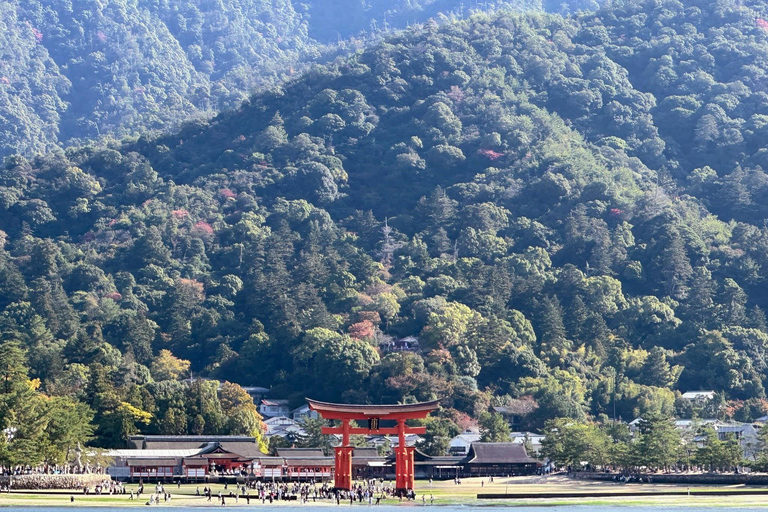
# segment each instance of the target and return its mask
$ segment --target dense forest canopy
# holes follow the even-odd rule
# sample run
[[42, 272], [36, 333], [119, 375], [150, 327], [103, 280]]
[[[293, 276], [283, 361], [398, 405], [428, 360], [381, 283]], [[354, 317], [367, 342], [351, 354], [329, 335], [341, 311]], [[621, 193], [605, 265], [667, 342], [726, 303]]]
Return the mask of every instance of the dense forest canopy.
[[[132, 142], [84, 145], [32, 158], [9, 157], [0, 175], [0, 354], [18, 354], [8, 365], [22, 382], [36, 382], [41, 394], [87, 405], [96, 416], [98, 444], [118, 445], [131, 432], [209, 433], [258, 430], [257, 420], [237, 386], [226, 384], [217, 392], [217, 380], [264, 386], [298, 405], [306, 395], [331, 401], [392, 402], [446, 398], [429, 431], [452, 432], [485, 414], [489, 407], [525, 398], [535, 411], [526, 419], [533, 429], [555, 418], [691, 414], [749, 419], [765, 414], [768, 338], [765, 284], [767, 178], [762, 167], [767, 98], [762, 78], [768, 67], [768, 24], [759, 2], [636, 0], [566, 17], [541, 13], [476, 13], [463, 21], [414, 27], [371, 48], [319, 67], [212, 119], [191, 122], [170, 135], [145, 135]], [[679, 391], [713, 388], [719, 397], [703, 411], [693, 411]], [[419, 336], [420, 352], [382, 351], [392, 337]], [[215, 381], [182, 381], [191, 371]]]
[[0, 121], [0, 155], [15, 150], [26, 153], [50, 149], [58, 142], [66, 143], [72, 139], [92, 138], [109, 133], [120, 136], [140, 130], [160, 129], [196, 115], [205, 115], [215, 109], [239, 104], [251, 89], [290, 72], [289, 67], [307, 51], [311, 52], [305, 17], [296, 12], [289, 0], [233, 0], [221, 2], [197, 1], [181, 2], [162, 0], [112, 0], [104, 2], [73, 1], [11, 0], [0, 5], [0, 17], [5, 27], [0, 38]]
[[[452, 0], [305, 1], [289, 0], [126, 0], [88, 1], [8, 0], [0, 5], [2, 32], [0, 44], [0, 157], [16, 152], [31, 154], [107, 135], [120, 138], [149, 130], [167, 130], [191, 118], [208, 118], [221, 109], [235, 107], [254, 91], [297, 75], [308, 64], [351, 52], [391, 31], [438, 16], [444, 21], [469, 15], [475, 8], [544, 9], [539, 0], [503, 0], [463, 2]], [[596, 6], [592, 1], [572, 0], [572, 7]], [[547, 7], [567, 10], [568, 4]]]

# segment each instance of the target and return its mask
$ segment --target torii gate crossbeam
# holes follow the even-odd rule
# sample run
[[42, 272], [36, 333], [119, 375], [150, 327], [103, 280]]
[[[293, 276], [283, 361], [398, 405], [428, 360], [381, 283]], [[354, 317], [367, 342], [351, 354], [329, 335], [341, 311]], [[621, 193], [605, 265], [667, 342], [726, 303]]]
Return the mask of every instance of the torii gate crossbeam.
[[[412, 490], [414, 485], [414, 447], [406, 447], [405, 434], [424, 434], [427, 427], [408, 427], [405, 420], [424, 418], [432, 411], [438, 408], [439, 400], [414, 404], [390, 405], [358, 405], [336, 404], [307, 399], [310, 409], [316, 411], [323, 419], [339, 420], [343, 423], [337, 427], [322, 427], [322, 434], [338, 434], [342, 436], [342, 445], [335, 448], [335, 488], [349, 490], [352, 486], [352, 458], [353, 448], [350, 444], [350, 436], [355, 434], [372, 435], [398, 435], [398, 445], [395, 449], [396, 463], [396, 489], [400, 492]], [[351, 420], [368, 421], [369, 428], [353, 427], [349, 424]], [[396, 427], [379, 428], [379, 420], [395, 420]]]

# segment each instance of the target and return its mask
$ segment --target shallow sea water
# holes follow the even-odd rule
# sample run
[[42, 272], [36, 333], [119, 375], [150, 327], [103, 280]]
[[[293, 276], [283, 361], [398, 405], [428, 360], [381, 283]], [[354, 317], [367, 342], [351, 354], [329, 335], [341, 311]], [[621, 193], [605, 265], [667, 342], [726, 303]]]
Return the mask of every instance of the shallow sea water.
[[[718, 510], [736, 510], [740, 512], [766, 512], [765, 508], [751, 508], [715, 506], [711, 507], [691, 506], [677, 506], [673, 507], [659, 506], [599, 506], [584, 504], [586, 505], [560, 505], [520, 506], [488, 505], [483, 506], [471, 505], [435, 505], [437, 512], [494, 512], [505, 509], [509, 512], [542, 512], [543, 510], [555, 512], [608, 512], [612, 511], [629, 512], [714, 512]], [[28, 512], [126, 512], [126, 507], [51, 507], [41, 506], [39, 507], [1, 507], [1, 511]], [[335, 507], [330, 506], [314, 507], [309, 504], [305, 506], [283, 506], [256, 505], [251, 507], [235, 507], [236, 510], [247, 509], [245, 510], [268, 509], [277, 512], [303, 512], [314, 509], [327, 512], [351, 507], [342, 505]], [[357, 509], [369, 509], [373, 512], [401, 512], [422, 507], [416, 503], [407, 505], [391, 506], [378, 506], [356, 505], [351, 508]], [[183, 511], [198, 512], [209, 512], [215, 510], [221, 511], [222, 507], [169, 507], [158, 506], [150, 508], [161, 508], [169, 512]], [[139, 508], [130, 507], [135, 511]]]

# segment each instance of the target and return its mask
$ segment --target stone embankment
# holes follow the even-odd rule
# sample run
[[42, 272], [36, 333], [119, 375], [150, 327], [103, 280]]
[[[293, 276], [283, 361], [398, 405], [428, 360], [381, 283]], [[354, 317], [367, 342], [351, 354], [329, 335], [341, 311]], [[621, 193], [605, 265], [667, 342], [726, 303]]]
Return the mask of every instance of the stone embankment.
[[[664, 474], [660, 473], [658, 474], [641, 474], [642, 481], [638, 482], [636, 480], [632, 483], [647, 483], [650, 476], [650, 483], [659, 484], [710, 485], [757, 485], [768, 486], [768, 474], [737, 473], [676, 473]], [[578, 479], [598, 481], [613, 481], [621, 475], [614, 473], [580, 472], [571, 474], [571, 478]]]
[[23, 475], [4, 476], [0, 476], [0, 488], [4, 489], [10, 487], [11, 490], [81, 490], [86, 487], [93, 487], [102, 483], [105, 479], [109, 480], [109, 476], [101, 474], [21, 474]]

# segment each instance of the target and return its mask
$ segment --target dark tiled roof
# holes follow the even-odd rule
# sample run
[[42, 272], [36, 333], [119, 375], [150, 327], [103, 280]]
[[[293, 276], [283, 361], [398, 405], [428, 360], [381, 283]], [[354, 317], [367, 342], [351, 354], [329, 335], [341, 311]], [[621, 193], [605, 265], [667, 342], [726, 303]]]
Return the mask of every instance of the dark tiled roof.
[[329, 467], [334, 466], [334, 462], [333, 458], [329, 457], [316, 458], [312, 457], [313, 458], [286, 458], [285, 463], [290, 467]]
[[472, 443], [468, 459], [468, 464], [493, 464], [516, 463], [520, 464], [525, 463], [535, 463], [539, 461], [528, 456], [522, 444], [508, 443]]
[[174, 467], [178, 465], [178, 462], [173, 458], [163, 458], [161, 459], [131, 459], [127, 461], [129, 467], [134, 467]]
[[201, 457], [189, 457], [184, 459], [184, 466], [193, 466], [197, 467], [204, 466], [208, 466], [209, 463], [207, 458]]
[[190, 449], [203, 449], [208, 447], [208, 443], [202, 442], [166, 442], [162, 441], [158, 442], [152, 442], [143, 444], [139, 442], [136, 446], [137, 449], [156, 450], [167, 450]]
[[254, 442], [245, 442], [233, 441], [231, 442], [221, 442], [220, 447], [225, 451], [239, 455], [245, 458], [254, 458], [266, 455], [262, 452], [261, 452], [258, 445]]
[[290, 458], [306, 458], [325, 457], [325, 455], [321, 449], [317, 448], [277, 448], [277, 454], [279, 457]]
[[366, 465], [370, 462], [375, 461], [386, 461], [386, 457], [378, 454], [378, 450], [375, 448], [359, 448], [355, 447], [353, 452], [352, 463], [357, 466]]
[[257, 462], [263, 466], [268, 467], [279, 467], [283, 465], [284, 461], [283, 457], [263, 456], [256, 459]]
[[172, 449], [183, 449], [202, 448], [210, 443], [221, 442], [255, 443], [255, 438], [248, 436], [175, 436], [148, 435], [144, 436], [132, 436], [130, 440], [133, 445], [138, 449], [151, 449], [155, 450]]
[[253, 459], [250, 457], [241, 457], [240, 455], [233, 453], [210, 453], [201, 455], [204, 458], [210, 460], [231, 460], [241, 462], [247, 462]]
[[378, 449], [374, 448], [362, 448], [356, 447], [353, 451], [353, 457], [363, 457], [370, 458], [379, 457]]
[[460, 463], [467, 457], [463, 456], [433, 456], [430, 461], [437, 463]]
[[259, 457], [265, 455], [260, 450], [254, 438], [249, 436], [133, 436], [130, 441], [139, 449], [157, 450], [199, 449], [203, 453], [209, 453], [219, 448], [224, 451], [247, 458]]
[[466, 460], [466, 456], [428, 456], [428, 459], [418, 460], [414, 460], [414, 465], [419, 466], [458, 466], [463, 464]]

